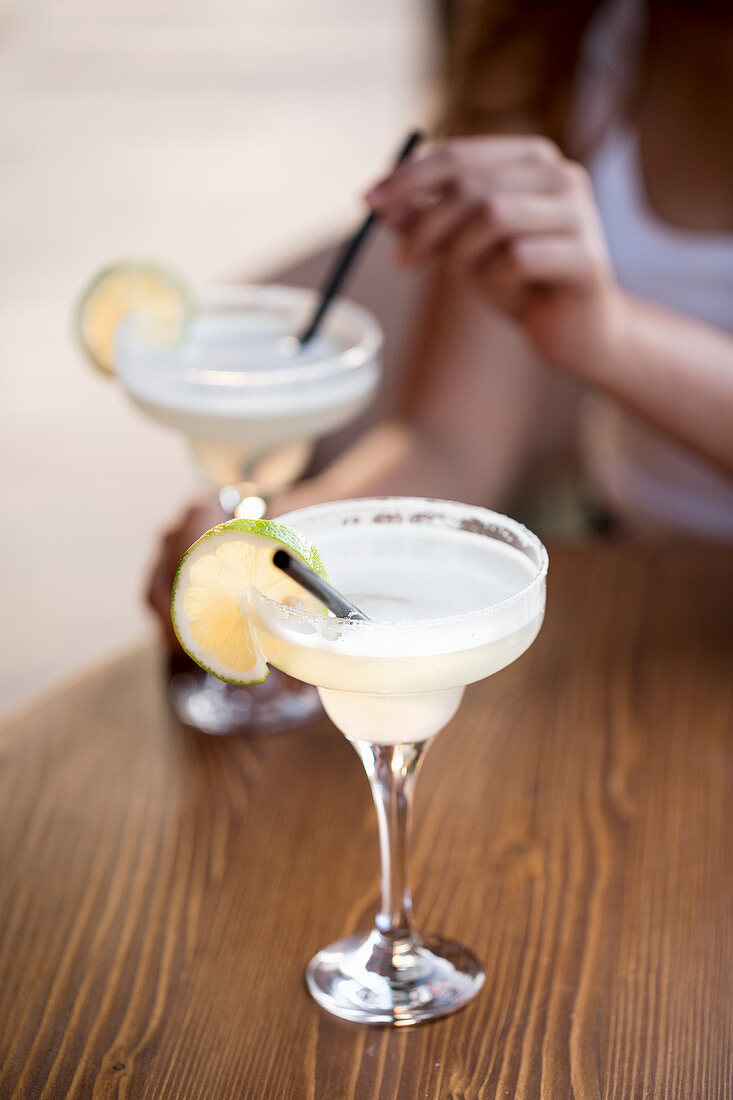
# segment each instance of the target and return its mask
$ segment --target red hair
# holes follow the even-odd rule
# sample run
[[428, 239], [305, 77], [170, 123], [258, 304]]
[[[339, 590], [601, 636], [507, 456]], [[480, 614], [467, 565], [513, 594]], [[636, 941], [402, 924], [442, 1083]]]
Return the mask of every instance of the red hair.
[[455, 27], [449, 28], [445, 72], [445, 114], [441, 128], [449, 133], [488, 132], [512, 129], [544, 133], [562, 146], [584, 37], [588, 26], [604, 0], [491, 0], [470, 7]]
[[[444, 91], [445, 110], [439, 128], [449, 134], [504, 131], [543, 133], [568, 151], [568, 121], [578, 77], [590, 75], [580, 72], [586, 31], [606, 0], [449, 0], [449, 8], [443, 21], [445, 42]], [[620, 92], [621, 100], [615, 104], [617, 110], [630, 110], [661, 22], [671, 17], [691, 17], [708, 23], [712, 35], [722, 26], [728, 32], [733, 22], [732, 0], [637, 0], [640, 27], [646, 24], [646, 31], [638, 45], [638, 71]], [[618, 57], [620, 71], [628, 58]]]

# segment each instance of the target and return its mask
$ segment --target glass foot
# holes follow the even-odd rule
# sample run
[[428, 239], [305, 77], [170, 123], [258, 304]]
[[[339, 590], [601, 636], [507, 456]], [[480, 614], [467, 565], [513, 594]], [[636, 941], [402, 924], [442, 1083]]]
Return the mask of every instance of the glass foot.
[[405, 1026], [433, 1019], [456, 1011], [475, 997], [483, 985], [484, 973], [479, 961], [469, 950], [452, 941], [435, 936], [422, 943], [418, 938], [392, 945], [377, 931], [345, 938], [320, 951], [311, 961], [306, 972], [307, 985], [313, 997], [324, 1009], [343, 1019], [363, 1024]]
[[227, 684], [191, 664], [190, 668], [172, 670], [168, 683], [168, 698], [174, 714], [184, 725], [210, 735], [267, 734], [298, 727], [315, 719], [323, 713], [317, 690], [313, 687], [294, 680], [273, 669], [264, 683], [246, 688]]

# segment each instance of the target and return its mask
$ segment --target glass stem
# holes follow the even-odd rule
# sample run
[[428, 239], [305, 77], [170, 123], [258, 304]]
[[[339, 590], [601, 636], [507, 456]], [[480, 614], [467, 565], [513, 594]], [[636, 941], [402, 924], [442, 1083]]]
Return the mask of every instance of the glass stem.
[[355, 740], [354, 745], [366, 769], [378, 817], [381, 859], [381, 907], [376, 919], [376, 928], [383, 937], [394, 945], [406, 941], [413, 943], [418, 940], [413, 926], [411, 897], [408, 885], [408, 864], [414, 787], [421, 762], [429, 742], [381, 744]]

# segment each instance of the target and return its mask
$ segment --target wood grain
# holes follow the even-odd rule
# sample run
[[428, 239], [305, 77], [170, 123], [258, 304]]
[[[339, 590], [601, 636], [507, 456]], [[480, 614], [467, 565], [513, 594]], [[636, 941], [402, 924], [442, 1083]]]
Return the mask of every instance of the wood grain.
[[63, 1098], [344, 1100], [483, 1097], [720, 1100], [733, 1094], [732, 1022], [731, 737], [733, 730], [733, 554], [712, 549], [590, 548], [552, 554], [548, 616], [538, 643], [515, 666], [469, 691], [460, 715], [430, 750], [418, 788], [413, 880], [419, 926], [463, 939], [486, 961], [487, 985], [477, 1001], [456, 1016], [408, 1031], [361, 1029], [321, 1013], [305, 992], [302, 969], [315, 949], [368, 923], [377, 901], [376, 827], [365, 778], [352, 748], [324, 721], [305, 731], [252, 742], [198, 738], [179, 729], [165, 712], [155, 651], [134, 652], [37, 704], [0, 731], [0, 1098]]

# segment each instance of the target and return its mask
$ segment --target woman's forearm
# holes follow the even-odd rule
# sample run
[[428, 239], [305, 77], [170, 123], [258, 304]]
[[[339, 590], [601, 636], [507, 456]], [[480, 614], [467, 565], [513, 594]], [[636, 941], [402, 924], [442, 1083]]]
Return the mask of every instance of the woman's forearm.
[[513, 479], [513, 463], [472, 461], [463, 449], [460, 438], [444, 439], [412, 421], [394, 420], [380, 424], [365, 434], [320, 474], [308, 479], [273, 502], [273, 510], [279, 512], [321, 501], [369, 496], [410, 495], [460, 499], [468, 502], [501, 504]]
[[733, 473], [733, 337], [692, 319], [669, 312], [629, 296], [626, 300], [626, 319], [618, 338], [606, 353], [595, 358], [583, 372], [585, 381], [603, 390], [632, 411], [700, 453], [729, 473]]
[[394, 492], [422, 491], [406, 489], [403, 472], [411, 472], [415, 465], [416, 438], [409, 425], [398, 421], [391, 421], [378, 425], [367, 432], [319, 474], [306, 479], [272, 502], [273, 513], [277, 513], [323, 501], [354, 498], [372, 495], [389, 495]]

